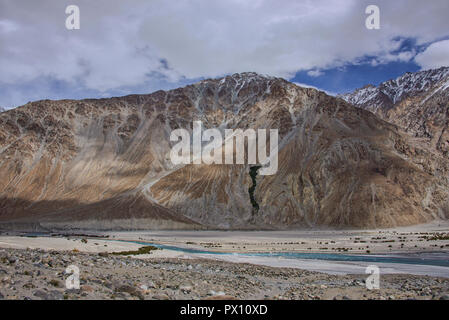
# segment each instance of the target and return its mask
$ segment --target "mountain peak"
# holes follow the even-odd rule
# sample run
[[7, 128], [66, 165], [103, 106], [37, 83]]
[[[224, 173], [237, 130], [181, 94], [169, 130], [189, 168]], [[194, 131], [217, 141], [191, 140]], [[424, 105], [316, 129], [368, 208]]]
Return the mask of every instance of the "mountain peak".
[[428, 95], [438, 91], [445, 91], [449, 86], [449, 67], [442, 67], [440, 68], [421, 71], [413, 73], [408, 72], [401, 76], [384, 82], [377, 87], [369, 85], [362, 88], [358, 89], [351, 93], [344, 94], [339, 96], [351, 104], [368, 109], [375, 112], [379, 107], [390, 108], [395, 104], [410, 96]]
[[210, 83], [220, 83], [218, 84], [232, 83], [238, 85], [242, 85], [254, 82], [265, 82], [274, 80], [279, 79], [268, 75], [261, 74], [254, 72], [243, 72], [241, 73], [236, 73], [213, 79], [206, 79], [199, 82], [199, 84]]

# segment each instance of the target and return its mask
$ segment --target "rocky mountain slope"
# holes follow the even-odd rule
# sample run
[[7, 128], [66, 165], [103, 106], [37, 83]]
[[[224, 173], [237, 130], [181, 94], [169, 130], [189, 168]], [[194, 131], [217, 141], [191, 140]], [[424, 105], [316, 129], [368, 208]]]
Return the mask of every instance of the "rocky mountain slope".
[[376, 87], [372, 86], [367, 86], [356, 91], [342, 96], [345, 100], [354, 105], [373, 112], [385, 120], [397, 125], [413, 136], [425, 140], [432, 148], [449, 158], [449, 132], [448, 128], [449, 118], [449, 66], [438, 69], [406, 74], [396, 79], [385, 82]]
[[[277, 229], [304, 227], [350, 227], [365, 228], [415, 224], [449, 216], [448, 179], [449, 164], [445, 156], [367, 111], [313, 89], [302, 88], [281, 79], [262, 76], [254, 73], [244, 73], [213, 80], [206, 80], [180, 89], [117, 98], [34, 102], [0, 114], [0, 221], [15, 224], [37, 222], [45, 227], [110, 229], [131, 228], [154, 229], [168, 228]], [[178, 128], [191, 129], [194, 120], [201, 120], [205, 128], [280, 129], [279, 171], [275, 175], [250, 177], [250, 165], [195, 165], [173, 166], [168, 155], [173, 144], [169, 139], [172, 130]], [[254, 177], [257, 183], [251, 198], [250, 191]]]

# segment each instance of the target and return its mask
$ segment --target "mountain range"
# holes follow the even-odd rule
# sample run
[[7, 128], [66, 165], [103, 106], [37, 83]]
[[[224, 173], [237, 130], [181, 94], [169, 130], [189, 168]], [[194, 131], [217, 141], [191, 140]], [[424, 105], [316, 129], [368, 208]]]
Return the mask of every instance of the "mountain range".
[[[116, 98], [33, 102], [0, 114], [0, 222], [4, 225], [34, 224], [44, 228], [69, 229], [275, 229], [310, 228], [373, 228], [409, 225], [449, 218], [449, 135], [447, 131], [449, 110], [449, 67], [405, 75], [377, 86], [367, 86], [349, 94], [333, 97], [312, 88], [303, 88], [285, 80], [249, 72], [199, 82], [179, 89]], [[172, 165], [169, 155], [171, 148], [170, 133], [177, 128], [192, 130], [192, 121], [201, 121], [206, 128], [233, 129], [279, 129], [279, 170], [274, 176], [261, 176], [248, 165]]]

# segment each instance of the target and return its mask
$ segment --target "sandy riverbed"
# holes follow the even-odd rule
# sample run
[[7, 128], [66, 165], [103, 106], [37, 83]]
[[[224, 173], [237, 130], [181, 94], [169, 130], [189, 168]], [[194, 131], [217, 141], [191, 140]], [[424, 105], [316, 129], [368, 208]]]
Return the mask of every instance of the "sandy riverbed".
[[[440, 259], [449, 259], [449, 240], [435, 238], [435, 236], [443, 237], [449, 235], [449, 221], [437, 221], [426, 225], [380, 230], [336, 230], [268, 231], [176, 231], [118, 232], [102, 233], [108, 240], [90, 239], [86, 242], [79, 238], [0, 236], [0, 247], [7, 248], [56, 250], [60, 251], [75, 250], [82, 252], [113, 252], [138, 249], [141, 245], [125, 241], [141, 241], [175, 246], [179, 248], [195, 249], [219, 252], [238, 253], [234, 255], [216, 255], [184, 252], [164, 249], [156, 251], [149, 255], [139, 255], [141, 259], [154, 258], [170, 258], [193, 259], [199, 258], [232, 262], [249, 263], [277, 267], [287, 267], [336, 274], [363, 274], [370, 263], [364, 262], [350, 262], [297, 259], [286, 259], [270, 257], [251, 257], [239, 255], [239, 253], [272, 252], [324, 253], [347, 254], [375, 254], [403, 256], [414, 255], [438, 254]], [[449, 277], [449, 267], [387, 263], [376, 263], [384, 273], [403, 273]]]
[[436, 234], [449, 236], [449, 221], [437, 221], [429, 224], [403, 228], [375, 230], [345, 230], [337, 231], [333, 230], [257, 231], [183, 231], [114, 232], [106, 233], [111, 239], [138, 240], [164, 244], [222, 252], [250, 253], [255, 252], [311, 252], [344, 253], [367, 253], [376, 254], [422, 252], [440, 251], [449, 252], [449, 240], [427, 240]]

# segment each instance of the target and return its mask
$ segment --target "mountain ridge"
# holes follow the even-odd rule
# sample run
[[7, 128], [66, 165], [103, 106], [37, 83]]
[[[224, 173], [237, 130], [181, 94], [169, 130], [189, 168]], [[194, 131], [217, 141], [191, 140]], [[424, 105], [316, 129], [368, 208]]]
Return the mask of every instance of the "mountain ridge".
[[[447, 180], [442, 178], [449, 168], [445, 158], [436, 153], [429, 159], [427, 145], [417, 143], [388, 123], [379, 119], [373, 114], [311, 88], [302, 88], [283, 79], [246, 73], [201, 81], [178, 89], [115, 98], [53, 101], [47, 100], [33, 102], [0, 115], [0, 172], [4, 178], [0, 183], [0, 222], [34, 222], [53, 228], [134, 229], [187, 229], [191, 228], [242, 229], [281, 229], [309, 227], [347, 227], [366, 228], [416, 224], [447, 217], [449, 213]], [[187, 165], [180, 168], [172, 166], [168, 156], [172, 144], [169, 140], [170, 131], [179, 128], [191, 129], [194, 120], [201, 120], [207, 128], [278, 128], [280, 137], [279, 170], [275, 176], [256, 176], [256, 185], [252, 199], [248, 191], [253, 182], [248, 165]], [[259, 210], [255, 213], [252, 200], [257, 202]]]

